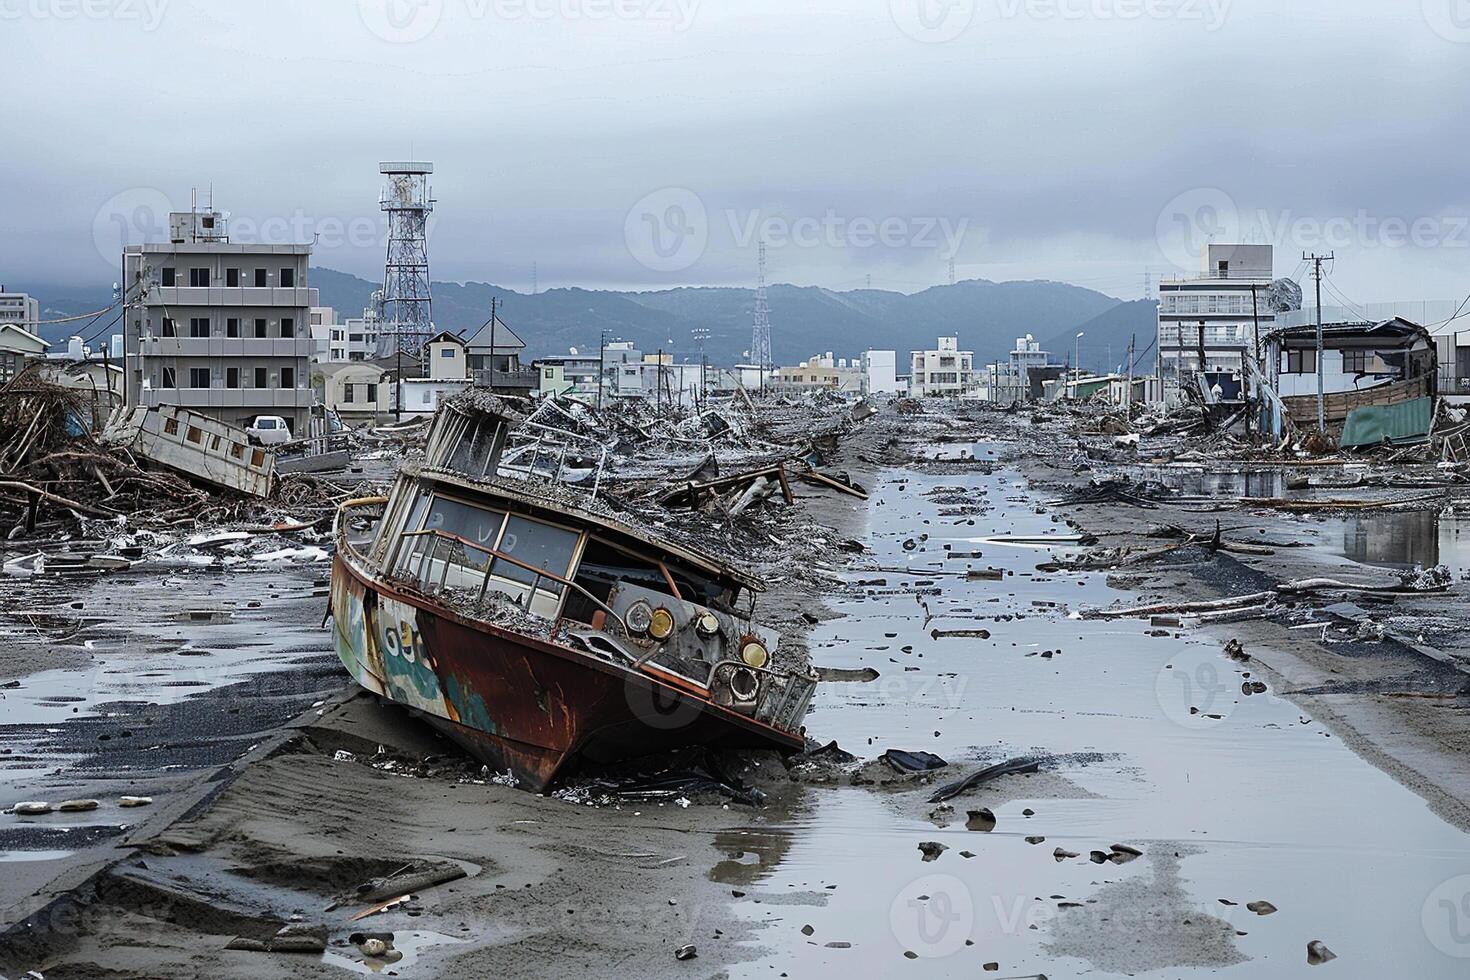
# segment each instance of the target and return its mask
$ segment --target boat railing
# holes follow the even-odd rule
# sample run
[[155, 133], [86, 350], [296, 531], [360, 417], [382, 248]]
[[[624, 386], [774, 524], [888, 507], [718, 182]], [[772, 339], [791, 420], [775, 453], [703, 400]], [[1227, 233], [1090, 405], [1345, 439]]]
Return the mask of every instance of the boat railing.
[[[422, 592], [443, 594], [453, 591], [449, 576], [452, 565], [482, 573], [475, 602], [482, 603], [488, 591], [498, 562], [504, 562], [530, 573], [533, 577], [519, 603], [527, 613], [544, 580], [575, 591], [594, 605], [628, 637], [631, 633], [622, 617], [583, 586], [565, 577], [523, 561], [490, 546], [479, 544], [438, 528], [404, 532], [402, 545], [390, 577], [413, 582]], [[474, 561], [470, 551], [487, 555], [483, 562]]]
[[383, 508], [388, 502], [388, 498], [379, 496], [348, 500], [340, 504], [333, 517], [333, 537], [339, 551], [365, 564], [367, 559], [356, 547], [351, 540], [344, 517], [350, 510], [364, 510], [370, 508]]

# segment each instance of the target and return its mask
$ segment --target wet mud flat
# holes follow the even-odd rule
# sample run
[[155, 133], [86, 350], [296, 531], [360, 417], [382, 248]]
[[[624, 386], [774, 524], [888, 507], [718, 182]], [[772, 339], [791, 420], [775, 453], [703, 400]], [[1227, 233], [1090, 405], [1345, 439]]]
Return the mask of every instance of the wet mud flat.
[[[0, 816], [0, 904], [10, 922], [46, 902], [58, 879], [68, 880], [112, 858], [128, 831], [221, 766], [232, 762], [283, 724], [341, 689], [340, 665], [328, 653], [321, 624], [326, 565], [308, 561], [263, 569], [157, 567], [78, 580], [44, 576], [0, 579], [9, 639], [0, 662], [0, 785], [7, 809], [22, 801], [96, 801], [96, 808]], [[125, 797], [149, 802], [123, 805]]]
[[[1338, 956], [1320, 969], [1352, 975], [1459, 976], [1454, 920], [1440, 914], [1470, 862], [1466, 837], [1414, 793], [1365, 760], [1256, 662], [1230, 660], [1214, 628], [1158, 627], [1146, 620], [1084, 620], [1082, 611], [1145, 600], [1159, 588], [1108, 571], [1042, 571], [1086, 552], [1071, 518], [1007, 458], [1011, 434], [990, 419], [928, 418], [867, 440], [844, 461], [871, 491], [871, 501], [804, 493], [798, 507], [820, 530], [803, 563], [770, 561], [771, 590], [761, 604], [828, 674], [807, 720], [813, 751], [787, 760], [758, 755], [722, 760], [734, 777], [767, 795], [759, 808], [708, 794], [622, 799], [579, 785], [540, 797], [501, 784], [401, 710], [345, 693], [271, 734], [167, 812], [161, 807], [120, 837], [122, 861], [61, 893], [28, 933], [8, 933], [0, 962], [57, 976], [471, 975], [809, 976], [835, 972], [878, 977], [1160, 975], [1301, 976], [1314, 939]], [[936, 790], [996, 763], [1019, 759], [1037, 763], [932, 803]], [[884, 760], [888, 751], [935, 756], [937, 769], [911, 774]], [[371, 935], [390, 935], [401, 956], [389, 962], [366, 955]], [[262, 952], [283, 935], [321, 944], [311, 952]], [[835, 545], [855, 538], [865, 549], [847, 558]], [[1271, 663], [1264, 641], [1249, 642], [1252, 657]], [[401, 892], [414, 897], [356, 920]]]

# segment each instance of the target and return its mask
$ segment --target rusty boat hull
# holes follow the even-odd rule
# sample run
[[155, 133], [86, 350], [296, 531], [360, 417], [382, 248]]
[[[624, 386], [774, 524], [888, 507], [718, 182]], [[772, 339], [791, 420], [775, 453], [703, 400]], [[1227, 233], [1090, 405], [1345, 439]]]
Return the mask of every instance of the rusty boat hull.
[[417, 712], [497, 772], [509, 771], [521, 787], [541, 792], [578, 760], [605, 763], [691, 745], [800, 751], [805, 739], [712, 702], [692, 685], [614, 663], [566, 645], [463, 617], [433, 598], [397, 583], [382, 582], [338, 553], [332, 571], [332, 610], [336, 651], [349, 673], [364, 689]]

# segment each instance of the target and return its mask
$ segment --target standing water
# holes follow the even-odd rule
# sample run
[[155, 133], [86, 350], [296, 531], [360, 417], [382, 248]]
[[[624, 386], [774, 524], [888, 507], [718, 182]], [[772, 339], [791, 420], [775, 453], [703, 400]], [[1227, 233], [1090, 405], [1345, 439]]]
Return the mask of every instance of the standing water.
[[[1321, 940], [1339, 959], [1323, 971], [1356, 976], [1464, 977], [1470, 953], [1470, 838], [1432, 814], [1421, 799], [1361, 759], [1295, 705], [1270, 693], [1245, 695], [1251, 668], [1223, 656], [1220, 636], [1174, 629], [1159, 637], [1145, 620], [1087, 621], [1072, 616], [1079, 609], [1138, 598], [1108, 586], [1100, 574], [1045, 574], [1035, 566], [1077, 546], [997, 541], [1073, 533], [1039, 508], [1015, 473], [949, 475], [890, 471], [873, 495], [866, 542], [881, 572], [853, 571], [850, 591], [831, 602], [843, 616], [813, 633], [813, 660], [823, 666], [879, 670], [873, 684], [822, 684], [807, 728], [869, 761], [891, 748], [937, 753], [950, 764], [923, 788], [819, 787], [796, 813], [720, 839], [728, 857], [711, 875], [732, 885], [736, 913], [755, 925], [754, 960], [732, 970], [746, 978], [781, 975], [1062, 977], [1115, 973], [1256, 978], [1301, 976], [1310, 940]], [[1012, 776], [955, 797], [951, 813], [925, 801], [932, 788], [1007, 757], [1057, 756], [1056, 766], [1034, 776]], [[1136, 861], [1093, 863], [1116, 843], [1143, 851]], [[991, 810], [993, 831], [967, 831], [967, 810]], [[1000, 580], [963, 577], [970, 567], [1003, 570]], [[934, 630], [981, 630], [991, 637], [934, 635]], [[945, 844], [937, 859], [925, 860], [919, 844]]]

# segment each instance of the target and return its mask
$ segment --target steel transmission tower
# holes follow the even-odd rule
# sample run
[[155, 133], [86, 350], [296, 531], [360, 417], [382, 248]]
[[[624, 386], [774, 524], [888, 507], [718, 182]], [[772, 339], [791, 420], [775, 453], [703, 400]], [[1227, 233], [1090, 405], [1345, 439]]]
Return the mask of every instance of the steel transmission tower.
[[758, 258], [758, 280], [753, 321], [751, 351], [751, 361], [760, 370], [761, 387], [764, 387], [765, 374], [772, 366], [770, 324], [766, 285], [766, 245], [763, 241], [759, 243]]
[[427, 180], [434, 166], [431, 162], [394, 161], [380, 163], [380, 173], [387, 176], [380, 200], [381, 210], [387, 214], [388, 235], [377, 355], [381, 357], [402, 352], [417, 355], [432, 334], [431, 299], [426, 234], [426, 223], [435, 203]]

